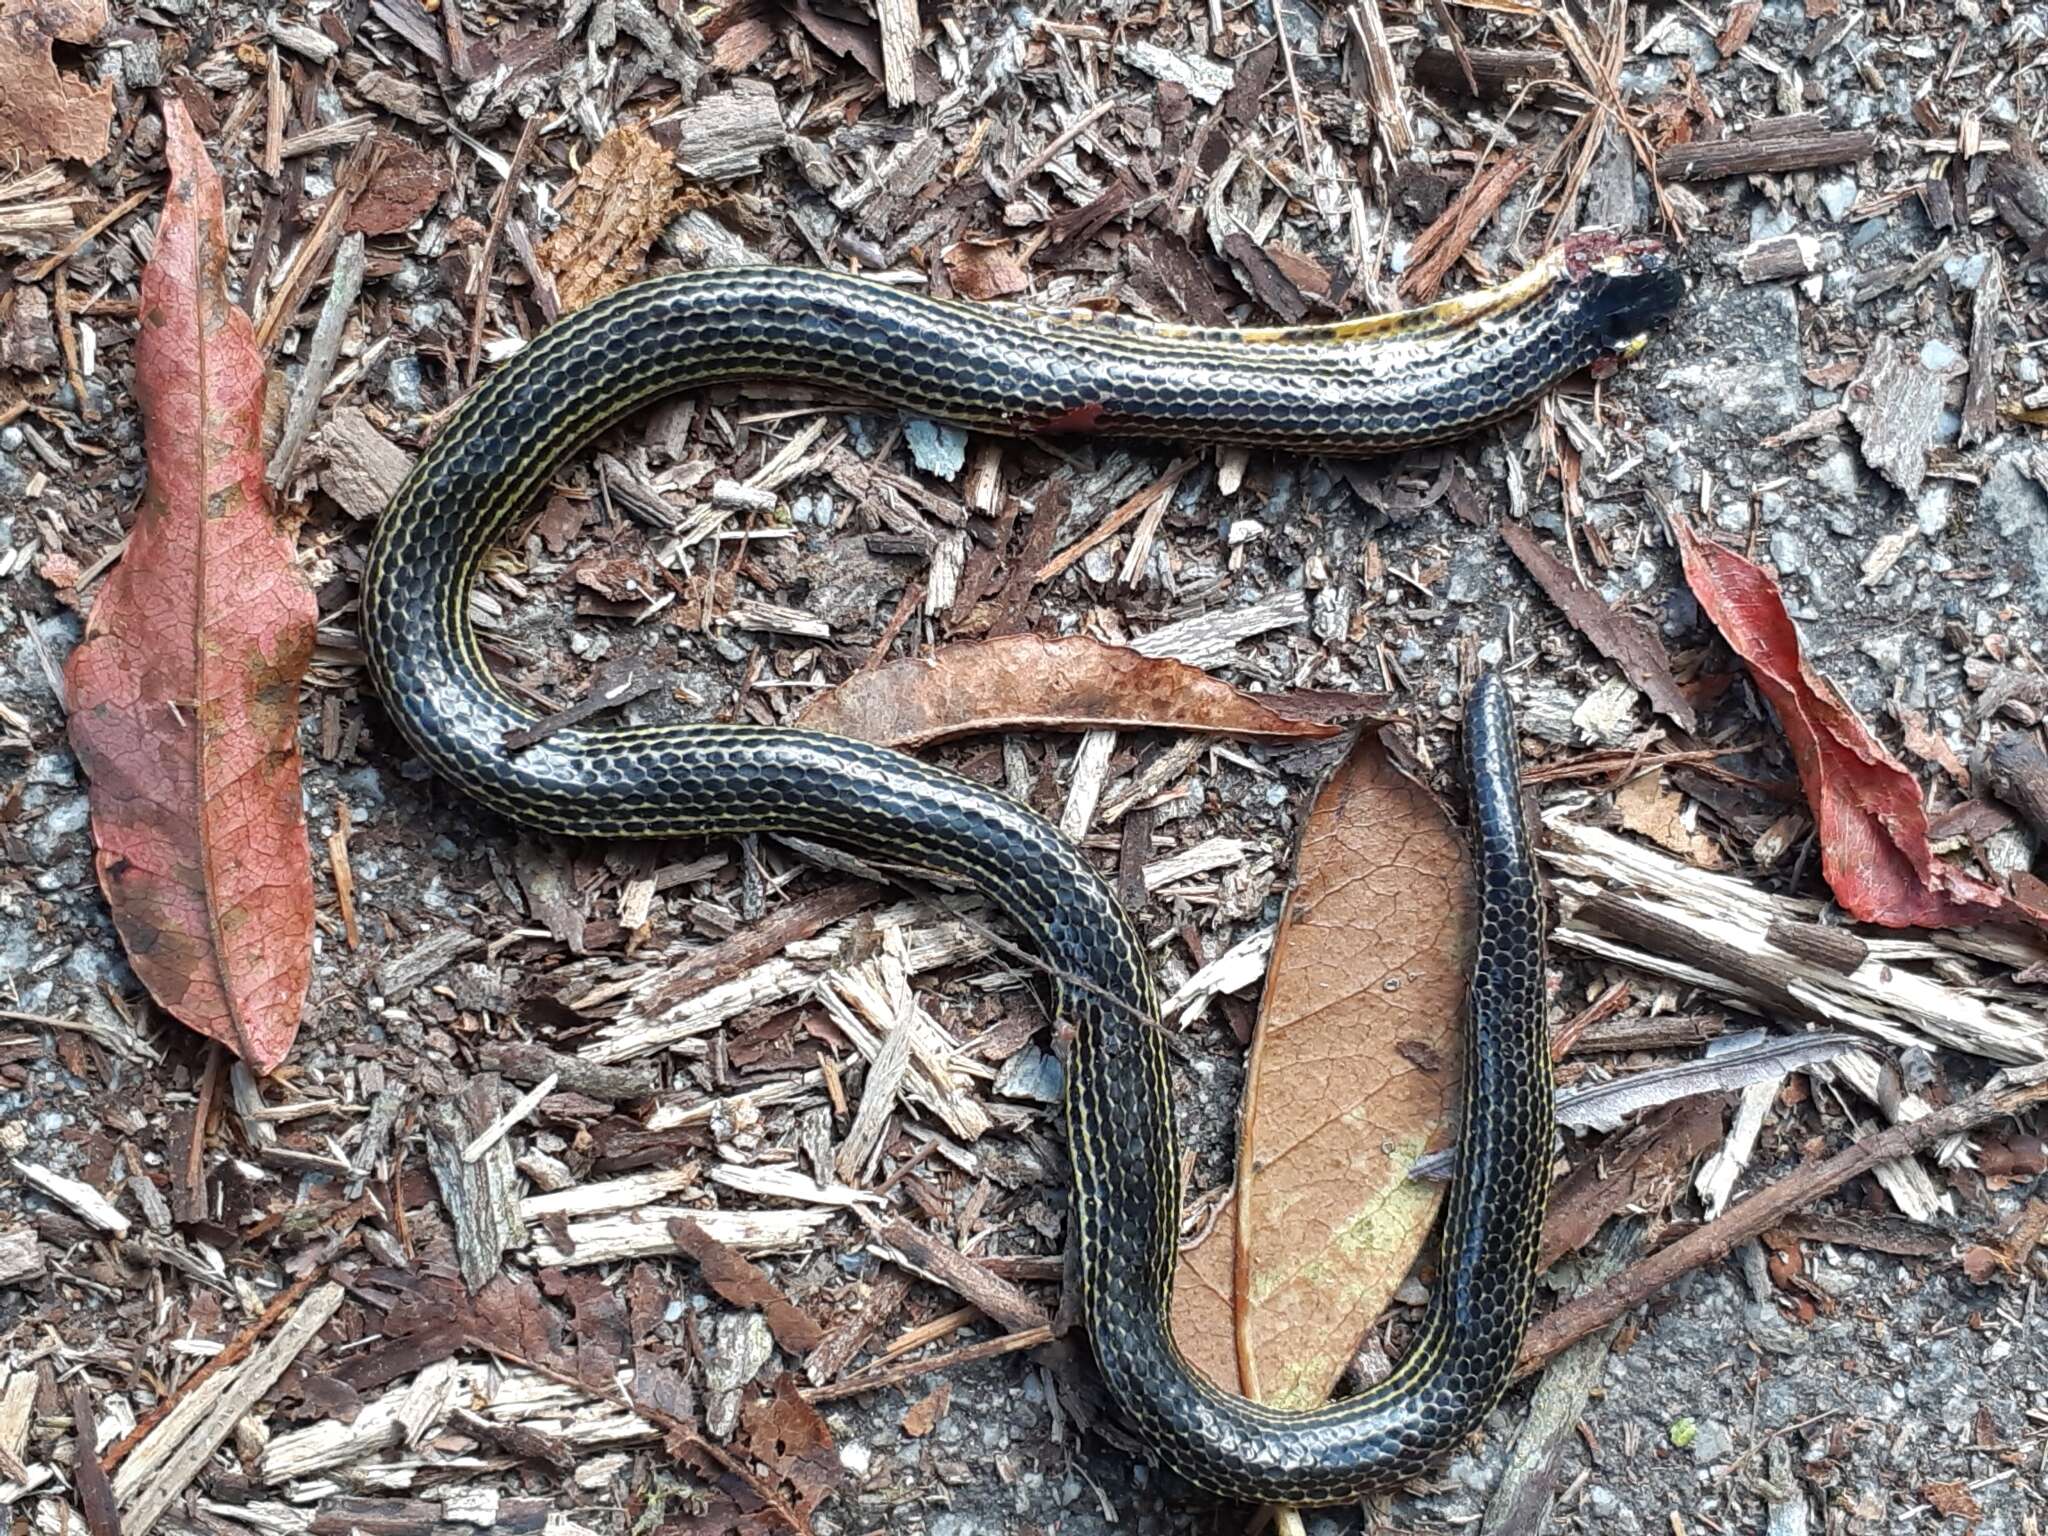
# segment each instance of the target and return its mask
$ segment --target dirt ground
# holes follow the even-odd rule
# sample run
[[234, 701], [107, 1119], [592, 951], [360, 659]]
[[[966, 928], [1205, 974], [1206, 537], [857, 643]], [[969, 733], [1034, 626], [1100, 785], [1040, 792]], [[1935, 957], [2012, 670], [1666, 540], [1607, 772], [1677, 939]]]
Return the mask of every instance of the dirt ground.
[[[372, 513], [355, 420], [401, 456], [429, 437], [480, 334], [483, 370], [593, 278], [741, 260], [886, 268], [950, 290], [1263, 325], [1392, 307], [1411, 242], [1473, 181], [1475, 156], [1532, 158], [1443, 286], [1519, 271], [1556, 231], [1600, 225], [1672, 239], [1691, 286], [1673, 327], [1614, 377], [1454, 450], [1387, 464], [1199, 458], [1126, 577], [1127, 533], [1047, 583], [1015, 585], [1046, 484], [1065, 484], [1062, 548], [1175, 463], [1171, 446], [969, 444], [882, 411], [827, 412], [756, 389], [638, 415], [563, 476], [488, 588], [494, 661], [541, 697], [571, 702], [599, 665], [635, 661], [661, 681], [628, 718], [778, 718], [868, 660], [985, 634], [1012, 592], [1030, 629], [1126, 640], [1194, 615], [1296, 599], [1213, 670], [1238, 685], [1389, 692], [1428, 763], [1447, 764], [1460, 689], [1482, 659], [1508, 668], [1536, 765], [1607, 751], [1739, 743], [1743, 783], [1795, 784], [1796, 768], [1753, 689], [1700, 687], [1701, 729], [1684, 742], [1548, 599], [1500, 537], [1517, 521], [1583, 563], [1603, 599], [1653, 622], [1686, 685], [1739, 674], [1688, 591], [1659, 508], [1672, 504], [1776, 569], [1811, 662], [1915, 772], [1937, 811], [1970, 798], [1947, 768], [2039, 715], [1986, 704], [1987, 679], [2039, 676], [2048, 612], [2048, 454], [2040, 440], [2048, 177], [2002, 193], [1998, 157], [2048, 122], [2048, 10], [1970, 0], [1629, 6], [1612, 54], [1606, 8], [1390, 4], [1374, 29], [1343, 6], [926, 8], [907, 63], [861, 7], [602, 0], [568, 9], [369, 3], [265, 11], [164, 0], [56, 48], [60, 67], [113, 85], [112, 150], [98, 163], [58, 162], [75, 203], [55, 230], [0, 229], [0, 1120], [5, 1151], [104, 1192], [134, 1225], [120, 1241], [16, 1177], [0, 1177], [0, 1232], [32, 1231], [33, 1272], [0, 1288], [0, 1368], [35, 1381], [12, 1454], [13, 1531], [49, 1530], [78, 1485], [72, 1385], [88, 1387], [103, 1452], [300, 1277], [337, 1274], [351, 1286], [313, 1375], [287, 1374], [173, 1506], [166, 1530], [737, 1529], [730, 1489], [648, 1435], [600, 1445], [565, 1411], [541, 1427], [574, 1453], [556, 1460], [453, 1415], [300, 1476], [267, 1475], [265, 1447], [326, 1418], [362, 1418], [418, 1372], [349, 1376], [403, 1275], [452, 1277], [456, 1250], [422, 1125], [515, 1040], [576, 1054], [620, 1009], [576, 1000], [675, 968], [845, 880], [771, 844], [609, 849], [542, 844], [440, 786], [395, 735], [363, 675], [353, 605]], [[135, 280], [161, 200], [154, 191], [51, 273], [39, 264], [161, 171], [163, 95], [194, 111], [238, 221], [230, 278], [290, 307], [272, 346], [284, 394], [301, 380], [333, 253], [319, 222], [332, 197], [372, 201], [363, 289], [287, 496], [323, 626], [301, 724], [320, 922], [313, 988], [287, 1071], [258, 1086], [144, 1000], [107, 915], [56, 681], [144, 479], [132, 362]], [[1554, 1508], [1515, 1516], [1494, 1494], [1534, 1389], [1520, 1386], [1438, 1476], [1397, 1496], [1309, 1517], [1311, 1532], [1973, 1532], [2037, 1536], [2048, 1519], [2048, 1257], [1985, 1275], [1963, 1263], [2048, 1193], [2025, 1157], [1997, 1176], [1975, 1146], [1920, 1160], [1940, 1209], [1917, 1253], [1809, 1238], [1796, 1287], [1759, 1244], [1681, 1279], [1582, 1362], [1588, 1398], [1558, 1434]], [[1134, 1452], [1075, 1337], [825, 1405], [842, 1481], [811, 1517], [820, 1533], [1239, 1531], [1250, 1526]], [[520, 1158], [576, 1184], [676, 1164], [794, 1166], [811, 1138], [843, 1135], [816, 1086], [742, 1112], [732, 1094], [802, 1076], [833, 1029], [806, 993], [637, 1060], [652, 1093], [563, 1088], [514, 1134]], [[1229, 835], [1259, 856], [1138, 911], [1166, 988], [1277, 916], [1299, 817], [1338, 749], [1241, 746], [1197, 759], [1154, 855]], [[963, 1212], [1047, 1313], [1058, 1309], [1066, 1175], [1047, 1063], [1013, 1045], [975, 1173], [930, 1154], [900, 1116], [883, 1147], [892, 1213], [951, 1234]], [[746, 1318], [670, 1252], [597, 1272], [622, 1296], [661, 1295], [643, 1334], [717, 1443], [721, 1372], [745, 1355], [764, 1390], [793, 1356], [746, 1356]], [[1227, 1186], [1252, 987], [1175, 1038], [1176, 1088], [1197, 1191]], [[1755, 851], [1786, 805], [1679, 773], [1688, 826], [1760, 892], [1825, 897], [1810, 822], [1776, 860]], [[765, 1264], [780, 1290], [832, 1329], [899, 1274], [843, 1211]], [[1795, 1076], [1772, 1103], [1740, 1191], [1759, 1187], [1877, 1123]], [[1559, 950], [1559, 1016], [1629, 980], [1630, 1008], [1790, 1030], [1719, 995]], [[1038, 1010], [1023, 977], [987, 955], [920, 978], [922, 1000], [960, 1040]], [[1682, 152], [1788, 118], [1791, 139], [1868, 132], [1846, 159], [1765, 174], [1695, 175]], [[934, 754], [1059, 812], [1075, 738], [1033, 735]], [[1678, 1178], [1550, 1275], [1557, 1294], [1702, 1217]], [[791, 476], [727, 525], [763, 535], [677, 548], [716, 479], [747, 480], [813, 427]], [[625, 122], [650, 123], [664, 166], [599, 210], [573, 200], [600, 141]], [[1540, 50], [1551, 64], [1475, 96], [1445, 75], [1451, 23], [1471, 50]], [[1902, 1072], [1937, 1103], [1978, 1085], [1991, 1062], [1909, 1049]], [[858, 1356], [963, 1304], [914, 1278]], [[347, 1215], [368, 1106], [389, 1091], [396, 1110], [368, 1180], [378, 1209]], [[1894, 1197], [1864, 1177], [1825, 1204], [1845, 1221], [1901, 1225]], [[326, 843], [344, 803], [359, 945], [346, 943]], [[1543, 786], [1547, 806], [1615, 826], [1609, 780]], [[533, 1301], [588, 1350], [591, 1295], [545, 1280]], [[923, 603], [950, 548], [987, 586], [937, 610]], [[2048, 994], [2004, 968], [1985, 981], [2048, 1032]], [[1384, 30], [1407, 143], [1369, 66], [1366, 31]], [[2001, 873], [2041, 867], [2035, 833], [2005, 817]], [[164, 1207], [183, 1166], [202, 1170], [206, 1206], [189, 1220]], [[924, 1346], [936, 1354], [1000, 1331], [971, 1314]], [[706, 1182], [691, 1199], [739, 1211], [772, 1202]], [[1140, 736], [1120, 744], [1112, 786], [1163, 746]], [[657, 888], [637, 936], [620, 900], [650, 873]], [[1995, 406], [1981, 435], [1967, 403], [1981, 365]], [[1603, 1072], [1674, 1058], [1670, 1051], [1597, 1058]], [[1614, 64], [1592, 87], [1570, 40]], [[1762, 249], [1802, 270], [1744, 275]], [[2023, 1148], [2041, 1118], [1986, 1135]], [[586, 954], [561, 938], [564, 887]], [[1569, 1142], [1578, 1167], [1618, 1134]], [[1914, 381], [1870, 374], [1885, 348]], [[945, 1384], [927, 1433], [905, 1424]]]

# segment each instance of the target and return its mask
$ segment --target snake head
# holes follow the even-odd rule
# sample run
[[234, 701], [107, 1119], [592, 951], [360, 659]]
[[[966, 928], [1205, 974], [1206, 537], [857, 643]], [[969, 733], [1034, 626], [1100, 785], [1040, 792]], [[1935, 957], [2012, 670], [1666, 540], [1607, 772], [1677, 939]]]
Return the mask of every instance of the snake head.
[[1600, 358], [1630, 358], [1642, 349], [1652, 331], [1669, 320], [1685, 293], [1685, 281], [1670, 253], [1656, 240], [1623, 238], [1595, 231], [1570, 237], [1558, 250], [1562, 276], [1583, 316], [1584, 328]]

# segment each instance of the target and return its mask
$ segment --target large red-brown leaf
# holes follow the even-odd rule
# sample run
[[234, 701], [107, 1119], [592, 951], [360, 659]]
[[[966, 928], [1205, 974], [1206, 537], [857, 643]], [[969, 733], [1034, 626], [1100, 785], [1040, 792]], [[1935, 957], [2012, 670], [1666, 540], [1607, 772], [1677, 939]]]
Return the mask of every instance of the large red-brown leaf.
[[1774, 578], [1754, 562], [1701, 536], [1676, 515], [1670, 519], [1693, 594], [1776, 711], [1816, 820], [1824, 878], [1845, 911], [1858, 920], [1891, 927], [1965, 927], [1996, 919], [2048, 921], [2011, 900], [1999, 889], [1934, 855], [1920, 784], [1881, 744], [1834, 687], [1805, 662], [1797, 632]]
[[1162, 728], [1259, 737], [1319, 739], [1338, 734], [1332, 725], [1276, 712], [1268, 704], [1176, 659], [1154, 657], [1082, 636], [1054, 638], [1022, 634], [950, 645], [927, 657], [903, 659], [854, 676], [809, 701], [797, 717], [801, 726], [910, 750], [964, 734], [1017, 729]]
[[309, 980], [314, 898], [296, 748], [298, 688], [312, 653], [316, 608], [270, 507], [262, 446], [265, 369], [247, 317], [229, 298], [225, 277], [227, 251], [220, 185], [183, 107], [172, 98], [164, 109], [170, 183], [152, 257], [142, 277], [135, 368], [150, 478], [125, 554], [98, 595], [83, 642], [67, 665], [71, 741], [88, 774], [98, 873], [133, 967], [158, 1002], [186, 1024], [229, 1045], [259, 1072], [274, 1067], [290, 1047]]
[[1411, 1180], [1408, 1173], [1445, 1120], [1463, 1061], [1458, 1024], [1472, 940], [1472, 907], [1464, 847], [1434, 797], [1398, 772], [1368, 734], [1320, 791], [1303, 832], [1295, 885], [1281, 917], [1247, 1074], [1235, 1198], [1203, 1241], [1182, 1255], [1174, 1290], [1172, 1329], [1185, 1355], [1213, 1383], [1280, 1406], [1303, 1408], [1321, 1403], [1421, 1250], [1438, 1207], [1442, 1186]]

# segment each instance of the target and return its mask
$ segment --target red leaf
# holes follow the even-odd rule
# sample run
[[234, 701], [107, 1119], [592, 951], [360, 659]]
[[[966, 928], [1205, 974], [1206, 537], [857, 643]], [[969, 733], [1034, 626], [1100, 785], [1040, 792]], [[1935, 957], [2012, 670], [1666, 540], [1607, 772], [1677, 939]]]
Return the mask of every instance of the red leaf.
[[2027, 919], [2033, 916], [1994, 887], [1934, 855], [1919, 783], [1881, 744], [1831, 685], [1804, 662], [1797, 633], [1773, 577], [1755, 563], [1698, 535], [1676, 515], [1671, 520], [1692, 592], [1773, 706], [1795, 757], [1806, 797], [1816, 816], [1824, 877], [1844, 909], [1858, 920], [1893, 927], [1968, 927], [1993, 919]]
[[275, 1066], [290, 1047], [309, 980], [313, 895], [296, 745], [298, 688], [311, 656], [316, 608], [271, 513], [261, 440], [266, 371], [247, 316], [230, 301], [224, 276], [227, 251], [220, 185], [183, 107], [172, 100], [164, 108], [170, 183], [152, 257], [142, 277], [136, 371], [150, 481], [123, 559], [108, 579], [67, 669], [71, 741], [88, 774], [99, 877], [134, 969], [160, 1004], [191, 1027], [229, 1045], [260, 1073]]

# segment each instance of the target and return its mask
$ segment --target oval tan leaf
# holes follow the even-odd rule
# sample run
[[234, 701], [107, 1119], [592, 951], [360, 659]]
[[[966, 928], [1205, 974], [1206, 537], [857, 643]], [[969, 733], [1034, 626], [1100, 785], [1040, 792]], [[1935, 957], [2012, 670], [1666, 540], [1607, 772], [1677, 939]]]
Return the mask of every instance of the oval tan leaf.
[[1408, 1171], [1445, 1123], [1462, 1068], [1460, 1018], [1472, 941], [1471, 903], [1465, 848], [1436, 797], [1398, 772], [1377, 740], [1365, 734], [1320, 791], [1302, 833], [1296, 883], [1283, 911], [1247, 1072], [1235, 1200], [1200, 1244], [1183, 1254], [1174, 1291], [1173, 1332], [1194, 1366], [1215, 1383], [1280, 1406], [1303, 1408], [1321, 1403], [1409, 1269], [1434, 1223], [1441, 1186], [1410, 1181]]

